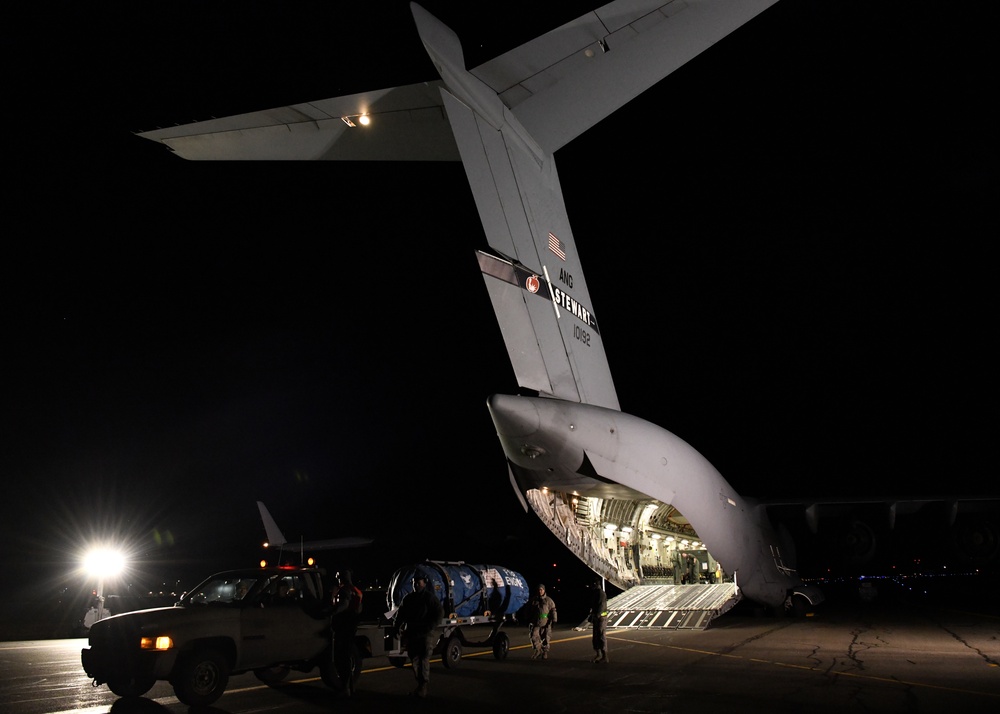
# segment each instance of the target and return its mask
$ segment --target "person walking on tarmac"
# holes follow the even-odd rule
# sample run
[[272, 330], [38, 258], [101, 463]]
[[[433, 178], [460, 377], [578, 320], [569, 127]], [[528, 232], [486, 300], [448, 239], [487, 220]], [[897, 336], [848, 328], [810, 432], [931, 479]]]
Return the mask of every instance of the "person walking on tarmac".
[[354, 663], [352, 654], [357, 629], [362, 610], [362, 592], [353, 584], [352, 573], [347, 569], [338, 574], [338, 586], [333, 593], [333, 607], [331, 623], [333, 638], [333, 660], [341, 685], [341, 695], [351, 697], [354, 692]]
[[551, 626], [557, 622], [557, 615], [556, 604], [546, 593], [545, 584], [538, 584], [536, 594], [528, 603], [533, 621], [529, 623], [529, 634], [533, 649], [532, 659], [547, 659], [550, 646], [550, 638]]
[[591, 591], [589, 620], [592, 624], [592, 644], [596, 654], [592, 661], [596, 663], [601, 662], [608, 663], [606, 630], [608, 616], [607, 599], [600, 577], [595, 577], [590, 585]]
[[417, 685], [414, 695], [423, 698], [427, 696], [430, 673], [430, 661], [438, 635], [436, 631], [444, 615], [442, 606], [436, 594], [428, 586], [427, 576], [419, 572], [413, 578], [413, 590], [403, 598], [397, 613], [397, 620], [405, 630], [405, 648], [410, 659]]

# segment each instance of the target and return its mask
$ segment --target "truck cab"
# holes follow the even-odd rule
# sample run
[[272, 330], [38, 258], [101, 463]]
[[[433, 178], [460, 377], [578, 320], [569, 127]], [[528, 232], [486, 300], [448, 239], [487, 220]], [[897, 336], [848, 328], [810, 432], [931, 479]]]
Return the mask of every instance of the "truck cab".
[[[106, 683], [118, 696], [142, 696], [159, 680], [170, 681], [179, 700], [190, 706], [207, 706], [222, 696], [230, 675], [251, 671], [265, 683], [280, 681], [290, 670], [305, 671], [318, 667], [326, 685], [340, 687], [330, 653], [330, 603], [321, 568], [281, 567], [225, 571], [210, 576], [182, 596], [175, 605], [120, 614], [96, 622], [90, 630], [88, 645], [81, 652], [82, 665], [97, 686]], [[355, 673], [360, 672], [360, 653], [356, 660]]]

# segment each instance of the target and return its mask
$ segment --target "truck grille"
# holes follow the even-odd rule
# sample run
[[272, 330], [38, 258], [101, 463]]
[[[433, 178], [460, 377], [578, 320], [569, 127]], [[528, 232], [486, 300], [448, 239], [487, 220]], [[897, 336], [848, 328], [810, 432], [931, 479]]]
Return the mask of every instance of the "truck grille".
[[137, 623], [131, 618], [113, 618], [95, 623], [92, 627], [89, 634], [89, 642], [91, 647], [102, 648], [107, 647], [120, 652], [125, 649], [138, 649], [140, 636]]

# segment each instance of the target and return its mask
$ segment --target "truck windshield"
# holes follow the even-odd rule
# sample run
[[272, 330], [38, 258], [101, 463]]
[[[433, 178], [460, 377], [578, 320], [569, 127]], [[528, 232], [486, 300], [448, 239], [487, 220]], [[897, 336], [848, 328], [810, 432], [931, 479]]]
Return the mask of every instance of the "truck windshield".
[[232, 604], [242, 601], [253, 589], [257, 582], [257, 578], [251, 577], [212, 578], [203, 582], [184, 597], [181, 601], [186, 604]]

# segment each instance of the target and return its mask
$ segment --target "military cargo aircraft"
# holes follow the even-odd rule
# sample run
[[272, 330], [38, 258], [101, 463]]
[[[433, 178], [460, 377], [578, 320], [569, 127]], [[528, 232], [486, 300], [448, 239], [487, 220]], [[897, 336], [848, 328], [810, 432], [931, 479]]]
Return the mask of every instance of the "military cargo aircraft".
[[[822, 593], [797, 573], [794, 542], [777, 517], [789, 514], [814, 532], [821, 517], [846, 503], [872, 507], [890, 524], [901, 514], [936, 505], [952, 525], [966, 504], [957, 500], [875, 498], [800, 502], [763, 502], [744, 497], [695, 448], [665, 429], [621, 410], [599, 323], [565, 206], [554, 152], [773, 4], [777, 0], [616, 0], [480, 65], [467, 70], [459, 37], [416, 3], [411, 5], [416, 30], [441, 79], [248, 113], [141, 133], [186, 159], [373, 160], [462, 160], [490, 248], [476, 253], [520, 390], [518, 395], [495, 394], [487, 401], [509, 468], [510, 483], [524, 508], [531, 510], [593, 571], [633, 596], [641, 588], [661, 588], [649, 601], [620, 608], [619, 626], [677, 626], [693, 610], [710, 613], [697, 619], [699, 627], [743, 598], [775, 610], [809, 608], [823, 601]], [[875, 547], [873, 530], [860, 521], [847, 521], [844, 544], [861, 559]], [[970, 548], [995, 555], [998, 535], [988, 526], [976, 526], [964, 538]]]

